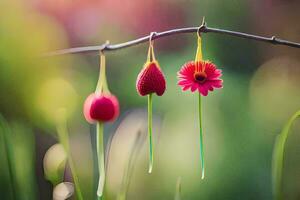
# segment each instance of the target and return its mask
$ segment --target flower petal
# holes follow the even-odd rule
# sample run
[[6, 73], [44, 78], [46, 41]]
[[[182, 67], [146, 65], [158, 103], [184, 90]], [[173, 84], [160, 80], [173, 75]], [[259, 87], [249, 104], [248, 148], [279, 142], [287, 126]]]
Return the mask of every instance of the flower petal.
[[198, 85], [199, 84], [195, 83], [191, 85], [191, 91], [193, 92], [197, 90], [198, 86]]
[[205, 87], [198, 87], [198, 89], [199, 93], [203, 95], [203, 96], [207, 96], [208, 94], [208, 89]]
[[213, 87], [218, 88], [222, 88], [223, 86], [222, 85], [223, 81], [221, 80], [212, 80], [214, 81], [210, 81], [210, 83]]
[[190, 87], [191, 89], [191, 85], [187, 85], [183, 87], [182, 90], [185, 91], [189, 89]]
[[192, 83], [191, 82], [191, 81], [184, 79], [182, 81], [181, 79], [178, 83], [178, 85], [184, 85]]

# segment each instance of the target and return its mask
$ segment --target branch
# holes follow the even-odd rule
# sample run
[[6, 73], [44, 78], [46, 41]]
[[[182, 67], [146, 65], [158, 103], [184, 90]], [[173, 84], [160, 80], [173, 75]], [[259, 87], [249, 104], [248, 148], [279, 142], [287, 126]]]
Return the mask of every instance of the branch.
[[[260, 41], [275, 45], [282, 45], [296, 48], [300, 48], [300, 43], [293, 42], [286, 40], [281, 39], [274, 36], [270, 37], [259, 36], [246, 33], [227, 30], [216, 28], [212, 28], [207, 26], [205, 22], [199, 27], [192, 27], [175, 29], [162, 32], [155, 32], [152, 36], [152, 40], [158, 39], [162, 37], [165, 37], [178, 34], [199, 32], [200, 33], [216, 33], [226, 35], [253, 40]], [[141, 43], [148, 42], [152, 34], [130, 41], [118, 44], [109, 44], [108, 41], [102, 45], [96, 46], [77, 47], [73, 48], [58, 50], [51, 52], [46, 53], [42, 56], [51, 56], [67, 54], [84, 53], [90, 53], [102, 51], [112, 51], [133, 46]]]

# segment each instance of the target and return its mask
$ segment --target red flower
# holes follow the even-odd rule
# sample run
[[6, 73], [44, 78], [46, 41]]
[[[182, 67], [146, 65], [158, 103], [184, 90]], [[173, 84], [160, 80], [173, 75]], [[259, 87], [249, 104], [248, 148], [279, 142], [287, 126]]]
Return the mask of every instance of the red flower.
[[85, 101], [84, 106], [84, 115], [86, 119], [89, 123], [94, 123], [98, 121], [102, 122], [113, 121], [118, 117], [119, 113], [119, 104], [118, 100], [115, 96], [110, 94], [103, 95], [98, 95], [94, 93], [93, 93], [89, 95]]
[[223, 75], [222, 74], [221, 70], [216, 67], [213, 63], [206, 61], [201, 61], [193, 62], [195, 61], [191, 61], [183, 65], [181, 69], [178, 73], [178, 79], [179, 77], [178, 85], [182, 87], [183, 91], [190, 89], [193, 92], [197, 90], [198, 90], [198, 92], [204, 96], [208, 96], [208, 91], [213, 91], [215, 87], [216, 88], [222, 88], [222, 86], [223, 80], [219, 78]]
[[158, 63], [155, 61], [151, 61], [153, 62], [147, 62], [142, 70], [139, 74], [136, 82], [136, 86], [138, 93], [142, 96], [149, 95], [147, 94], [155, 93], [159, 96], [161, 96], [164, 94], [166, 87], [166, 83], [164, 75], [160, 68]]

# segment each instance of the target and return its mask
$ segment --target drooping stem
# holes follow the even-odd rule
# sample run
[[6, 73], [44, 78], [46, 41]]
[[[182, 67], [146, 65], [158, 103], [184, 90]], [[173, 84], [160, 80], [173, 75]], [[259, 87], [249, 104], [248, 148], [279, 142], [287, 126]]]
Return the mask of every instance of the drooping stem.
[[152, 132], [152, 94], [149, 94], [148, 97], [148, 127], [149, 143], [149, 168], [148, 173], [152, 173], [153, 165], [154, 156], [153, 149]]
[[153, 44], [152, 37], [157, 33], [152, 32], [149, 39], [149, 45], [147, 59], [147, 63], [150, 62], [155, 61], [156, 59], [155, 57]]
[[98, 199], [103, 199], [103, 193], [105, 180], [105, 176], [104, 153], [104, 142], [103, 137], [104, 125], [102, 122], [98, 122], [97, 125], [97, 133], [96, 138], [97, 146], [96, 144], [97, 150], [98, 164], [98, 168], [99, 176], [97, 193]]
[[68, 131], [66, 121], [63, 115], [62, 113], [62, 117], [63, 116], [57, 123], [57, 130], [59, 141], [63, 146], [67, 154], [69, 164], [71, 172], [75, 187], [75, 189], [77, 197], [78, 200], [83, 200], [83, 198], [79, 183], [79, 180], [76, 171], [74, 162], [72, 158], [70, 149]]
[[197, 40], [197, 50], [195, 59], [196, 63], [197, 61], [201, 61], [203, 60], [202, 51], [202, 37], [201, 39], [200, 35], [198, 35]]
[[[103, 137], [104, 125], [102, 122], [98, 122], [96, 128], [96, 149], [97, 155], [98, 173], [99, 175], [97, 193], [98, 199], [102, 200], [103, 198], [103, 193], [105, 181], [105, 164], [104, 159], [105, 161], [104, 152], [104, 146]], [[100, 50], [99, 65], [100, 67], [99, 72], [99, 76], [97, 86], [95, 92], [96, 94], [100, 95], [103, 93], [109, 94], [110, 92], [108, 88], [108, 86], [106, 76], [106, 65], [104, 52]]]
[[101, 94], [102, 92], [109, 93], [110, 93], [108, 88], [106, 76], [106, 62], [104, 53], [101, 51], [100, 50], [99, 65], [99, 76], [95, 93]]
[[202, 172], [200, 173], [202, 173], [201, 178], [204, 179], [205, 173], [204, 155], [204, 151], [203, 138], [203, 134], [202, 117], [202, 104], [201, 95], [199, 92], [199, 103], [198, 101], [199, 105], [198, 104], [199, 108], [199, 121], [200, 137], [200, 156]]

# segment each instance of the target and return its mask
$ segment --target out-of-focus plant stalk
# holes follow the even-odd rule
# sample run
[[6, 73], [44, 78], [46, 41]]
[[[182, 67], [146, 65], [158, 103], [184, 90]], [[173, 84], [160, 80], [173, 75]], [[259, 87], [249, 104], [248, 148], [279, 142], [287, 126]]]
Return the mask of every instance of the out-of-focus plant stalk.
[[70, 149], [68, 132], [66, 119], [65, 118], [64, 112], [60, 112], [59, 119], [58, 121], [57, 119], [57, 125], [56, 125], [58, 136], [59, 141], [63, 146], [67, 154], [68, 160], [68, 161], [72, 175], [73, 181], [74, 181], [75, 189], [78, 200], [83, 200], [83, 198], [82, 193], [80, 189], [79, 180], [76, 172], [75, 165], [72, 158]]
[[121, 188], [117, 198], [117, 200], [126, 200], [127, 194], [130, 184], [132, 174], [137, 157], [145, 140], [145, 139], [146, 138], [141, 135], [143, 134], [141, 130], [139, 130], [136, 137], [132, 148], [129, 154], [129, 159], [125, 166], [122, 181]]
[[174, 200], [181, 200], [181, 177], [178, 177], [176, 185], [176, 188]]
[[284, 154], [285, 144], [289, 134], [291, 128], [293, 123], [296, 119], [300, 117], [300, 110], [299, 110], [291, 117], [285, 125], [281, 132], [276, 138], [276, 139], [273, 151], [272, 170], [272, 176], [273, 192], [274, 198], [275, 200], [279, 200], [283, 199], [282, 192], [281, 193], [282, 187], [281, 189], [282, 183], [282, 172], [283, 168]]
[[9, 136], [11, 134], [8, 126], [5, 119], [0, 114], [0, 131], [2, 132], [3, 136], [4, 146], [6, 154], [8, 166], [8, 171], [10, 182], [10, 187], [12, 191], [12, 197], [14, 200], [17, 199], [16, 196], [15, 186], [14, 177], [14, 155], [11, 142]]

